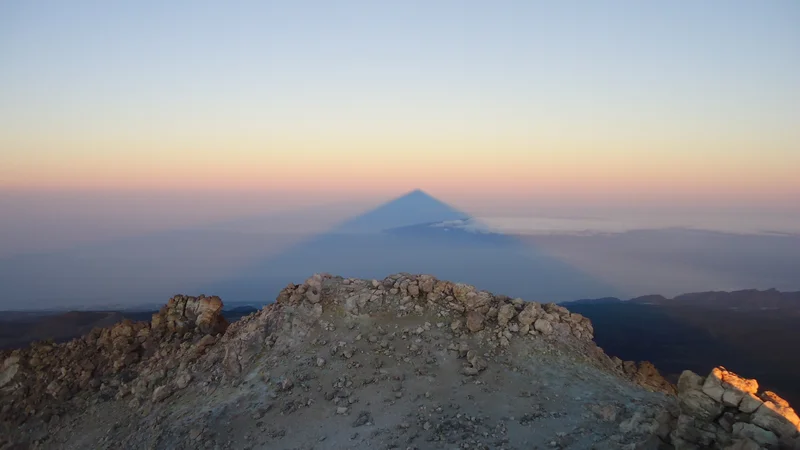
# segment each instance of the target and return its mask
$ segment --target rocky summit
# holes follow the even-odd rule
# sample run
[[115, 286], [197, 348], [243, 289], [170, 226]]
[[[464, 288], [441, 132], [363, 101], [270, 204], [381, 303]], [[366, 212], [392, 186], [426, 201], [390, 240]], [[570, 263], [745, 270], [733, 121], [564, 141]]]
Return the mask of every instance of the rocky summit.
[[425, 275], [396, 274], [381, 280], [359, 280], [316, 274], [300, 285], [289, 285], [279, 293], [276, 302], [230, 325], [222, 318], [220, 298], [176, 296], [148, 322], [122, 322], [60, 345], [44, 342], [0, 354], [0, 449], [46, 448], [59, 449], [329, 449], [665, 449], [800, 449], [800, 420], [788, 403], [772, 392], [759, 392], [758, 383], [718, 367], [705, 377], [686, 371], [675, 387], [662, 378], [652, 364], [627, 362], [607, 356], [594, 342], [591, 321], [556, 304], [541, 304], [494, 294]]

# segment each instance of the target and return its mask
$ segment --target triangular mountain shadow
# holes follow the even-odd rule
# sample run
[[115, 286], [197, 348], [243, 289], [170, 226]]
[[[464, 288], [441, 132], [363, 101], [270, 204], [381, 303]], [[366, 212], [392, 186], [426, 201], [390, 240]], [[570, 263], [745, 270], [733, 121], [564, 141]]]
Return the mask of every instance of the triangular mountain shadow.
[[380, 206], [276, 255], [254, 264], [246, 271], [230, 279], [211, 283], [198, 292], [219, 295], [225, 300], [269, 303], [288, 283], [298, 283], [314, 273], [323, 272], [350, 277], [369, 278], [382, 278], [390, 274], [403, 272], [431, 274], [441, 279], [468, 283], [485, 290], [542, 302], [574, 300], [580, 298], [621, 295], [617, 290], [569, 265], [532, 248], [514, 237], [487, 230], [468, 215], [419, 190], [415, 190]]
[[353, 218], [332, 229], [330, 233], [377, 233], [389, 229], [428, 223], [466, 219], [470, 216], [433, 197], [421, 190], [417, 189], [383, 204], [363, 214]]

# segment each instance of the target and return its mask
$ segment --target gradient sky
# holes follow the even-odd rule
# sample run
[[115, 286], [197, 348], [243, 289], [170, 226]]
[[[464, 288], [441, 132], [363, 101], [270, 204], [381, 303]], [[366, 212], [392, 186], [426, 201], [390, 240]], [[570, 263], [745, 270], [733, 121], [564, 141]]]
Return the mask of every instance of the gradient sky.
[[800, 194], [800, 5], [797, 1], [558, 1], [338, 1], [228, 1], [10, 1], [0, 2], [0, 189], [7, 191], [238, 190], [293, 193], [298, 196], [400, 193], [418, 186], [457, 200], [503, 196], [521, 199], [552, 197], [577, 202], [697, 203], [794, 209]]

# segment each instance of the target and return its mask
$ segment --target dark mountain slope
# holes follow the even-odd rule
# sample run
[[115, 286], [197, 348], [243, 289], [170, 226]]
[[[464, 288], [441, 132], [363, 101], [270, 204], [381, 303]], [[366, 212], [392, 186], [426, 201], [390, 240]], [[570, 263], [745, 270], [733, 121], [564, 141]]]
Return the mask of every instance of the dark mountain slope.
[[595, 325], [597, 343], [610, 354], [626, 359], [634, 359], [643, 355], [674, 380], [683, 368], [703, 373], [718, 365], [757, 377], [764, 386], [777, 392], [791, 401], [800, 402], [800, 359], [797, 355], [800, 343], [800, 295], [796, 292], [745, 290], [732, 292], [710, 292], [686, 294], [670, 299], [659, 296], [647, 296], [625, 301], [605, 299], [598, 302], [587, 300], [565, 303], [569, 308], [590, 318]]

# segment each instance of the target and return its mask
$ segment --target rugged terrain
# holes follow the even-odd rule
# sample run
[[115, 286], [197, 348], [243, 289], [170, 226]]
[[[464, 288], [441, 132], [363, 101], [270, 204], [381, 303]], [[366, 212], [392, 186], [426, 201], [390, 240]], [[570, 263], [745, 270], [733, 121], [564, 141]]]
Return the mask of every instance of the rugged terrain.
[[[109, 310], [87, 311], [0, 311], [0, 349], [13, 349], [27, 346], [36, 341], [51, 341], [55, 343], [62, 343], [83, 336], [95, 328], [105, 328], [127, 319], [133, 321], [149, 321], [151, 317], [159, 308], [155, 307], [151, 310]], [[225, 319], [232, 322], [257, 310], [253, 306], [245, 305], [228, 309], [224, 309], [221, 313]]]
[[397, 274], [378, 281], [314, 275], [301, 285], [288, 285], [273, 304], [230, 325], [221, 315], [222, 301], [216, 297], [175, 297], [148, 322], [123, 322], [63, 344], [36, 343], [27, 348], [2, 353], [0, 371], [0, 448], [287, 448], [549, 448], [600, 449], [798, 448], [800, 420], [787, 403], [771, 392], [759, 392], [757, 383], [719, 368], [706, 377], [684, 371], [676, 387], [664, 380], [650, 363], [625, 362], [608, 356], [594, 343], [592, 322], [557, 305], [526, 302], [421, 275]]
[[797, 356], [797, 349], [800, 344], [800, 292], [782, 292], [775, 290], [751, 290], [729, 292], [704, 292], [680, 295], [674, 298], [651, 295], [623, 301], [613, 298], [562, 303], [562, 305], [589, 318], [595, 327], [595, 340], [606, 352], [624, 359], [646, 359], [654, 363], [668, 380], [676, 382], [682, 371], [686, 369], [705, 374], [718, 365], [757, 378], [763, 386], [778, 393], [793, 404], [800, 403], [800, 360]]

